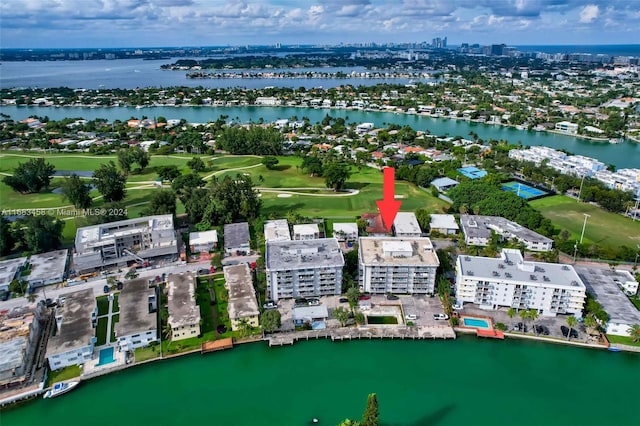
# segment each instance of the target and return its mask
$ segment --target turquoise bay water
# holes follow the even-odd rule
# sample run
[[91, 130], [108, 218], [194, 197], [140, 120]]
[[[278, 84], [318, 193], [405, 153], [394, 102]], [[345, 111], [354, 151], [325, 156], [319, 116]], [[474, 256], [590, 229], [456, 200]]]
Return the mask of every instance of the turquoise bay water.
[[[336, 343], [324, 340], [303, 342], [285, 348], [270, 348], [264, 343], [242, 345], [228, 351], [205, 355], [197, 354], [140, 366], [83, 383], [75, 390], [55, 400], [40, 400], [0, 413], [0, 425], [5, 426], [48, 424], [111, 426], [115, 424], [159, 426], [188, 425], [286, 426], [308, 425], [314, 416], [324, 425], [334, 425], [346, 417], [359, 418], [365, 406], [367, 393], [378, 393], [382, 426], [534, 425], [635, 425], [640, 358], [637, 354], [620, 353], [517, 340], [495, 341], [467, 337], [452, 341], [359, 341]], [[482, 396], [468, 399], [469, 394]]]
[[564, 149], [570, 152], [596, 158], [608, 164], [614, 164], [617, 168], [632, 167], [640, 167], [640, 144], [628, 140], [619, 144], [611, 144], [607, 142], [596, 142], [553, 133], [518, 130], [514, 128], [463, 121], [403, 114], [350, 110], [285, 107], [259, 107], [254, 106], [238, 107], [151, 107], [139, 109], [132, 107], [93, 108], [85, 107], [65, 107], [61, 108], [1, 106], [0, 113], [9, 114], [14, 120], [22, 120], [32, 115], [47, 116], [51, 119], [58, 120], [69, 117], [90, 119], [103, 118], [109, 120], [127, 120], [131, 118], [154, 117], [163, 116], [168, 119], [184, 119], [189, 122], [204, 123], [218, 119], [222, 115], [226, 115], [231, 120], [244, 123], [250, 121], [257, 122], [262, 118], [266, 122], [272, 122], [278, 119], [296, 116], [299, 120], [306, 116], [313, 122], [321, 121], [325, 115], [344, 118], [349, 122], [372, 122], [377, 126], [384, 126], [389, 124], [408, 125], [417, 130], [427, 131], [435, 135], [443, 135], [469, 137], [469, 133], [473, 131], [482, 139], [503, 139], [515, 144], [548, 146], [557, 149]]

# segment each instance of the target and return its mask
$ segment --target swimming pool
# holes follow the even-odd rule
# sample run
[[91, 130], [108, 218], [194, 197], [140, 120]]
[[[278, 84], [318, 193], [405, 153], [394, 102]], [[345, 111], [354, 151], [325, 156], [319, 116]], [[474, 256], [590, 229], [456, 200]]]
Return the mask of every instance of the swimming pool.
[[512, 192], [524, 199], [529, 199], [542, 196], [548, 194], [548, 193], [542, 190], [537, 189], [530, 186], [520, 182], [513, 181], [502, 184], [502, 189], [508, 191]]
[[463, 322], [464, 326], [469, 327], [481, 328], [486, 329], [490, 329], [489, 324], [487, 320], [476, 318], [463, 317]]
[[99, 361], [97, 365], [95, 366], [100, 366], [108, 364], [115, 362], [114, 353], [114, 349], [113, 347], [109, 347], [107, 348], [101, 349], [99, 355]]

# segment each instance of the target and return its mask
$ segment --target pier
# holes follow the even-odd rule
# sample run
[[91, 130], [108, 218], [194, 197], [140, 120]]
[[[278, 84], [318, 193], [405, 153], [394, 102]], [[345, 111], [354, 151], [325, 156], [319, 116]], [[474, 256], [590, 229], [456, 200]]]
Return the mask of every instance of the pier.
[[219, 340], [204, 342], [201, 347], [201, 352], [202, 354], [224, 350], [233, 348], [233, 338], [225, 338]]

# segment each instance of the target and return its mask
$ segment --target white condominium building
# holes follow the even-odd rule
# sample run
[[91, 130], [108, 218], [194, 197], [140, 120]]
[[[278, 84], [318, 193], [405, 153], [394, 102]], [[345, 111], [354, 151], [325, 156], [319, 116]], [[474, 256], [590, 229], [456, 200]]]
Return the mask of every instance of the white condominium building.
[[439, 265], [439, 261], [429, 238], [422, 238], [360, 237], [359, 242], [359, 282], [365, 292], [380, 294], [390, 293], [411, 294], [433, 294], [435, 290], [436, 269]]
[[337, 240], [333, 238], [320, 239], [297, 241], [267, 241], [265, 258], [268, 288], [267, 295], [274, 301], [284, 298], [331, 295], [341, 295], [342, 277], [342, 271], [344, 264], [344, 259]]
[[500, 258], [491, 258], [459, 255], [456, 264], [457, 281], [456, 286], [456, 299], [457, 303], [468, 302], [478, 304], [481, 309], [494, 310], [503, 307], [510, 307], [518, 309], [534, 309], [544, 316], [554, 316], [558, 314], [572, 314], [581, 318], [586, 296], [586, 287], [572, 266], [559, 264], [525, 261], [518, 250], [510, 249], [503, 249]]

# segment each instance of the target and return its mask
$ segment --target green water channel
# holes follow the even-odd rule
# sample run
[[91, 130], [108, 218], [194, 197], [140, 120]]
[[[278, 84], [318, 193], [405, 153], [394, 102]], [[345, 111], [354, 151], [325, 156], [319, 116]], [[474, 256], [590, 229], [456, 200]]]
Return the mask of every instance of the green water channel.
[[640, 376], [640, 355], [516, 340], [493, 341], [464, 337], [453, 341], [359, 341], [335, 343], [325, 340], [300, 342], [291, 347], [270, 348], [263, 342], [239, 346], [229, 351], [205, 355], [192, 355], [143, 365], [82, 383], [76, 390], [53, 400], [39, 399], [0, 413], [0, 426], [22, 426], [43, 424], [107, 426], [118, 425], [238, 425], [293, 426], [310, 424], [312, 418], [317, 417], [322, 425], [335, 425], [345, 417], [360, 418], [369, 392], [376, 392], [380, 403], [381, 425], [437, 426], [457, 425], [637, 425], [637, 387]]

